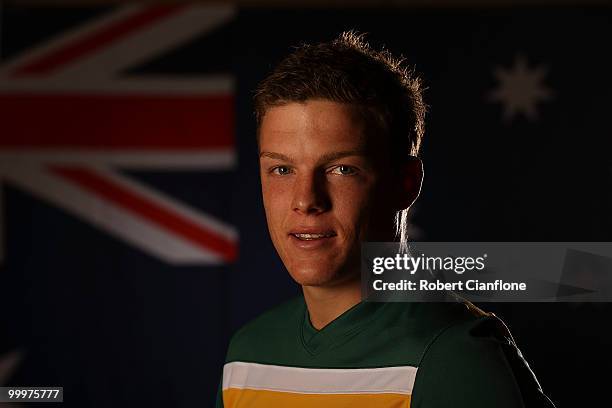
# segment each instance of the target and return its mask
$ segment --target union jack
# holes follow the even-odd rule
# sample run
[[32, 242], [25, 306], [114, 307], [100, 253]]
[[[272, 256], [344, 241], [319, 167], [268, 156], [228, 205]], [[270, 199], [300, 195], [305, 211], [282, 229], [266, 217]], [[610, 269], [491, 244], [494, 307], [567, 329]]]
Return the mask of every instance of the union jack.
[[[178, 171], [193, 170], [223, 172], [232, 170], [236, 164], [233, 103], [233, 80], [230, 74], [193, 76], [125, 75], [121, 72], [134, 65], [226, 24], [233, 18], [234, 8], [225, 6], [211, 7], [188, 5], [133, 5], [120, 8], [28, 50], [0, 66], [0, 182], [7, 182], [59, 207], [124, 241], [168, 263], [175, 265], [210, 265], [230, 262], [236, 258], [238, 234], [235, 227], [120, 173], [117, 169]], [[3, 246], [0, 238], [0, 261]]]

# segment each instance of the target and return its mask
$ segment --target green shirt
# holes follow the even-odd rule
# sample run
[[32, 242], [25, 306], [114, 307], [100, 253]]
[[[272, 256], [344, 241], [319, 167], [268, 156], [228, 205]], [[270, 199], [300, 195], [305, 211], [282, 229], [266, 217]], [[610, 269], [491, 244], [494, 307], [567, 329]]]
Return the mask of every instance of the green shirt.
[[440, 303], [358, 303], [319, 331], [311, 325], [304, 299], [300, 296], [265, 313], [239, 330], [231, 340], [217, 400], [217, 407], [235, 408], [240, 407], [399, 407], [426, 408], [449, 407], [555, 407], [542, 391], [535, 377], [516, 346], [504, 323], [492, 313], [485, 313], [468, 302]]

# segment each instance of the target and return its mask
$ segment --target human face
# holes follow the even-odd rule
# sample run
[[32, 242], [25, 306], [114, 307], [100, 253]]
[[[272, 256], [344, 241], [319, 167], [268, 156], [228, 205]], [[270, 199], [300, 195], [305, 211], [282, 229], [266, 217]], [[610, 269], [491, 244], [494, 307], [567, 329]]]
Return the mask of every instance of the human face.
[[381, 218], [392, 218], [391, 211], [381, 211], [381, 203], [389, 202], [380, 189], [383, 172], [377, 156], [379, 139], [367, 134], [364, 121], [355, 108], [350, 105], [323, 100], [309, 100], [304, 103], [292, 103], [270, 108], [263, 118], [260, 129], [260, 169], [263, 198], [268, 227], [274, 246], [293, 279], [303, 286], [331, 286], [359, 277], [360, 259], [360, 243], [372, 235], [374, 227], [389, 226]]

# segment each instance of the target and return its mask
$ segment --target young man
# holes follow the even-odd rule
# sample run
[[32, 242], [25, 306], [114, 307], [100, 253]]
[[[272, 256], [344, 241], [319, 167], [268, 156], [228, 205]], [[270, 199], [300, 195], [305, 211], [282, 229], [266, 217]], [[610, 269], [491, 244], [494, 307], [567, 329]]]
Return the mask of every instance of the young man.
[[424, 129], [425, 106], [422, 100], [420, 82], [387, 52], [374, 51], [354, 33], [344, 33], [333, 42], [301, 47], [284, 59], [260, 85], [255, 97], [262, 190], [269, 232], [276, 249], [290, 275], [303, 287], [303, 295], [260, 316], [237, 332], [230, 343], [216, 406], [221, 407], [471, 407], [553, 407], [520, 354], [504, 324], [494, 315], [484, 313], [468, 302], [444, 303], [362, 303], [360, 283], [360, 246], [363, 241], [395, 241], [396, 228], [402, 240], [406, 241], [406, 212], [419, 194], [423, 174], [422, 165], [417, 156]]

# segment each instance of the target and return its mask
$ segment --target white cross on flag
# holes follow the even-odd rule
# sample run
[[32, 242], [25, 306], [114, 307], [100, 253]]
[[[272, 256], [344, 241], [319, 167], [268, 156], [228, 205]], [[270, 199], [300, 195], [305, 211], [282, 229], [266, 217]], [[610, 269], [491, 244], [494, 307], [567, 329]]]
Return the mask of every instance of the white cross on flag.
[[[234, 8], [185, 5], [141, 6], [122, 7], [25, 51], [0, 65], [0, 182], [6, 182], [62, 209], [163, 261], [176, 265], [214, 265], [233, 261], [237, 254], [237, 231], [232, 225], [122, 174], [117, 170], [150, 170], [171, 172], [188, 171], [230, 172], [236, 164], [234, 133], [233, 82], [231, 75], [219, 74], [187, 76], [124, 74], [125, 70], [225, 24], [234, 17]], [[4, 245], [0, 241], [0, 260]]]

